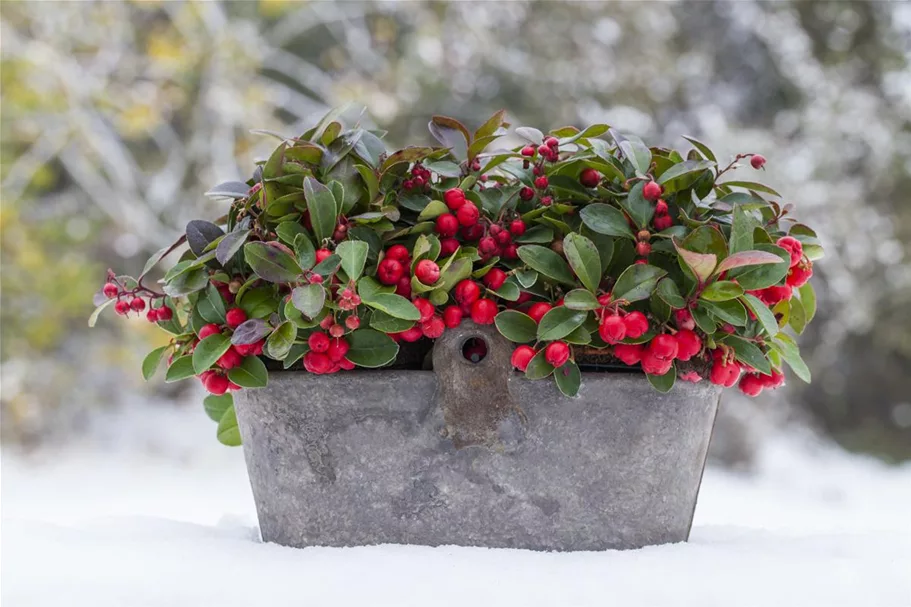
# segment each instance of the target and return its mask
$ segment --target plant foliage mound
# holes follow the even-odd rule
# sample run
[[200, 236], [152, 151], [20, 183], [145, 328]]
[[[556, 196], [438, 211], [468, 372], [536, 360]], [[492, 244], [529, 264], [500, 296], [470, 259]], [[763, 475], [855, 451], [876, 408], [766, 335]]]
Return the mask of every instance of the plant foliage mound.
[[[735, 169], [756, 174], [766, 161], [758, 154], [741, 154], [725, 165], [705, 144], [688, 137], [689, 152], [653, 147], [604, 125], [559, 128], [547, 134], [524, 126], [509, 132], [501, 110], [473, 132], [455, 119], [435, 116], [428, 126], [441, 147], [413, 146], [389, 153], [378, 132], [356, 127], [346, 131], [333, 112], [300, 137], [285, 138], [247, 181], [219, 184], [207, 195], [231, 200], [225, 215], [214, 221], [192, 220], [179, 241], [155, 254], [136, 278], [109, 273], [90, 324], [109, 305], [120, 315], [141, 314], [172, 336], [169, 344], [150, 353], [143, 363], [143, 376], [150, 378], [164, 359], [167, 382], [197, 376], [208, 391], [206, 411], [218, 424], [218, 439], [227, 444], [240, 444], [230, 391], [267, 385], [267, 359], [282, 367], [320, 374], [392, 365], [409, 343], [434, 339], [466, 320], [493, 325], [516, 346], [512, 364], [530, 379], [552, 378], [567, 397], [575, 396], [583, 379], [579, 368], [628, 365], [642, 370], [657, 390], [670, 391], [677, 380], [735, 386], [751, 396], [782, 385], [784, 364], [806, 382], [810, 377], [791, 332], [800, 334], [815, 313], [815, 294], [808, 280], [822, 251], [813, 229], [796, 221], [775, 190], [754, 180], [734, 178]], [[157, 283], [149, 285], [149, 274], [169, 252], [183, 252]]]

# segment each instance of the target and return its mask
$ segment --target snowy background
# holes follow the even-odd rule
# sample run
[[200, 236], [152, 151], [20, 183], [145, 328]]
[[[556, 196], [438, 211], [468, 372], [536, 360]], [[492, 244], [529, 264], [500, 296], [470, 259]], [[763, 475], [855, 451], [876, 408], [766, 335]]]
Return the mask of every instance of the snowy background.
[[[0, 2], [0, 474], [0, 601], [9, 606], [333, 605], [527, 605], [911, 606], [911, 467], [911, 405], [911, 16], [911, 1], [687, 0], [619, 2], [450, 2], [116, 1]], [[389, 147], [432, 142], [425, 126], [431, 114], [453, 115], [473, 127], [502, 107], [513, 124], [546, 128], [604, 122], [659, 144], [683, 147], [682, 134], [706, 140], [723, 160], [739, 152], [760, 152], [769, 159], [762, 180], [788, 195], [799, 217], [818, 229], [828, 256], [814, 268], [820, 313], [800, 343], [815, 380], [751, 401], [727, 393], [718, 422], [690, 543], [622, 553], [555, 554], [454, 548], [387, 547], [293, 550], [260, 543], [240, 450], [221, 447], [201, 406], [197, 384], [142, 383], [138, 363], [162, 338], [143, 321], [104, 318], [93, 331], [85, 327], [93, 296], [108, 267], [136, 273], [150, 253], [171, 242], [191, 218], [219, 216], [225, 209], [201, 194], [218, 181], [242, 179], [273, 143], [249, 129], [300, 133], [330, 107], [349, 102], [366, 110], [347, 116], [388, 131]]]

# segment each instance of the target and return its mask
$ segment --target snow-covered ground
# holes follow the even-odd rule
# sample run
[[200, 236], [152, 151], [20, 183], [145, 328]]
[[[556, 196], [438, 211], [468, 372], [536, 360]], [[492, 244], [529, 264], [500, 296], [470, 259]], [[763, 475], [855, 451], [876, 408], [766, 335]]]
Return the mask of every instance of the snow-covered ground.
[[908, 607], [911, 601], [911, 467], [892, 468], [793, 436], [773, 440], [764, 447], [756, 475], [744, 476], [710, 467], [706, 473], [690, 543], [623, 552], [561, 554], [449, 547], [382, 546], [362, 548], [296, 550], [260, 543], [241, 451], [222, 447], [212, 438], [213, 426], [196, 407], [110, 417], [92, 435], [92, 443], [26, 457], [6, 451], [2, 459], [2, 603], [3, 607], [49, 606], [134, 607], [301, 605], [338, 606], [421, 605], [621, 606]]

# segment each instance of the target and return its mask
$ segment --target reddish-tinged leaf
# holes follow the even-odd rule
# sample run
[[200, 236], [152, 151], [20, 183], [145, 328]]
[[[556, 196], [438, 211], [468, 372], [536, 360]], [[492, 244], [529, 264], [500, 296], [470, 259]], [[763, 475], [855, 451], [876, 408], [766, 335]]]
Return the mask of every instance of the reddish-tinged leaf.
[[699, 280], [700, 282], [704, 282], [711, 276], [717, 265], [717, 257], [713, 254], [706, 254], [689, 251], [682, 248], [674, 239], [674, 245], [680, 257]]
[[738, 267], [776, 263], [781, 263], [781, 258], [774, 254], [768, 252], [753, 250], [736, 253], [724, 259], [716, 268], [715, 273], [719, 274], [727, 270]]

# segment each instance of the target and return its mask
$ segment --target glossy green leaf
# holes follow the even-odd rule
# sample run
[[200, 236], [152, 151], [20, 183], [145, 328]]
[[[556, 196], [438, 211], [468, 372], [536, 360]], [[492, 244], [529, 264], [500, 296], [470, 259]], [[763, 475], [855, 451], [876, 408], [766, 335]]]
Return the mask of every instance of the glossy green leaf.
[[549, 248], [538, 245], [524, 245], [518, 248], [518, 257], [532, 269], [552, 279], [565, 284], [575, 285], [575, 278], [566, 261], [559, 255]]
[[724, 338], [723, 342], [734, 350], [735, 355], [738, 360], [763, 373], [767, 374], [771, 373], [771, 366], [766, 356], [760, 348], [753, 343], [742, 338], [732, 335], [730, 335]]
[[687, 175], [692, 175], [715, 167], [715, 162], [708, 160], [685, 160], [685, 161], [675, 164], [661, 174], [657, 181], [660, 184], [666, 184], [671, 181]]
[[244, 253], [246, 261], [257, 275], [266, 281], [275, 283], [296, 281], [303, 272], [295, 259], [284, 246], [276, 242], [249, 242], [244, 247]]
[[589, 313], [582, 311], [572, 310], [563, 306], [559, 306], [552, 309], [543, 316], [537, 328], [537, 338], [541, 341], [552, 341], [561, 339], [573, 331], [584, 323]]
[[243, 360], [240, 366], [234, 368], [228, 371], [228, 376], [229, 380], [238, 385], [244, 388], [253, 388], [266, 387], [268, 380], [268, 373], [264, 363], [257, 356], [247, 356]]
[[699, 306], [705, 308], [714, 316], [721, 321], [729, 323], [739, 327], [745, 326], [747, 321], [747, 315], [744, 306], [737, 299], [727, 301], [715, 302], [700, 300]]
[[604, 235], [627, 238], [635, 241], [635, 236], [629, 225], [627, 218], [622, 211], [610, 205], [602, 203], [594, 203], [583, 206], [579, 214], [582, 222], [593, 231]]
[[265, 345], [265, 350], [270, 357], [276, 360], [282, 360], [288, 355], [297, 335], [297, 328], [292, 321], [288, 320], [278, 326], [269, 336]]
[[782, 260], [778, 263], [769, 263], [752, 268], [745, 268], [729, 275], [736, 278], [738, 282], [745, 290], [749, 291], [766, 288], [781, 283], [787, 275], [790, 265], [790, 254], [782, 248], [775, 245], [756, 244], [755, 248], [764, 252], [775, 254]]
[[351, 362], [361, 367], [370, 368], [376, 368], [384, 366], [394, 361], [398, 353], [399, 345], [389, 336], [372, 329], [359, 329], [346, 336], [350, 347], [346, 357]]
[[148, 381], [153, 377], [159, 367], [164, 354], [171, 346], [162, 346], [151, 351], [144, 359], [142, 363], [142, 374], [144, 379]]
[[740, 297], [744, 292], [742, 288], [736, 282], [728, 281], [717, 281], [707, 286], [700, 295], [700, 299], [715, 302], [721, 302], [726, 301]]
[[317, 317], [323, 309], [326, 298], [325, 288], [320, 284], [310, 284], [297, 287], [291, 292], [291, 300], [295, 308], [308, 318], [313, 319]]
[[226, 335], [219, 333], [207, 337], [199, 342], [196, 346], [193, 353], [193, 368], [196, 374], [202, 373], [204, 371], [209, 369], [231, 346], [230, 338]]
[[690, 270], [697, 279], [701, 282], [705, 282], [713, 273], [717, 265], [717, 256], [710, 253], [698, 253], [684, 249], [675, 239], [674, 245], [679, 257], [682, 266]]
[[780, 333], [774, 339], [774, 343], [782, 358], [791, 368], [800, 379], [807, 383], [811, 383], [811, 374], [809, 369], [801, 357], [797, 344], [791, 337], [784, 333]]
[[564, 252], [571, 268], [582, 283], [586, 287], [592, 292], [597, 292], [601, 279], [602, 271], [599, 253], [593, 242], [587, 238], [577, 233], [568, 233], [564, 239]]
[[676, 365], [672, 365], [670, 370], [663, 375], [659, 376], [658, 375], [646, 374], [646, 376], [650, 384], [658, 391], [664, 393], [670, 392], [676, 381]]
[[410, 321], [416, 322], [420, 320], [420, 313], [416, 307], [407, 299], [399, 295], [386, 293], [377, 293], [366, 296], [361, 294], [362, 302], [370, 307], [381, 311], [394, 317]]
[[165, 381], [169, 383], [182, 380], [191, 377], [195, 375], [192, 356], [185, 355], [174, 359], [167, 369], [166, 374]]
[[534, 341], [536, 337], [538, 326], [532, 318], [521, 312], [513, 310], [506, 310], [499, 313], [495, 318], [495, 323], [498, 330], [502, 335], [511, 341], [517, 343], [524, 343]]
[[778, 324], [773, 313], [763, 302], [753, 295], [749, 294], [744, 294], [740, 299], [752, 312], [756, 316], [758, 321], [768, 335], [772, 337], [778, 334], [779, 330]]
[[555, 369], [553, 373], [556, 384], [561, 393], [568, 397], [574, 397], [577, 395], [581, 385], [581, 374], [579, 368], [574, 361], [570, 360], [565, 363], [559, 368]]
[[621, 198], [618, 202], [629, 215], [639, 229], [647, 229], [650, 222], [654, 214], [655, 204], [645, 199], [643, 195], [644, 182], [639, 180], [630, 190], [626, 198]]
[[564, 300], [564, 306], [569, 309], [574, 310], [593, 310], [602, 307], [597, 298], [589, 291], [584, 289], [574, 289], [565, 295]]
[[624, 300], [631, 302], [647, 299], [655, 289], [659, 280], [667, 274], [666, 270], [646, 264], [632, 264], [618, 278], [612, 292], [612, 301]]
[[811, 283], [808, 282], [797, 290], [806, 315], [806, 322], [808, 323], [812, 321], [815, 316], [817, 308], [817, 302], [815, 290]]
[[240, 446], [242, 443], [235, 412], [232, 404], [224, 413], [218, 424], [217, 431], [217, 437], [218, 441], [227, 446]]
[[546, 360], [544, 349], [541, 349], [531, 360], [528, 365], [525, 372], [527, 378], [532, 380], [545, 378], [551, 375], [554, 370], [553, 366]]
[[335, 199], [328, 187], [311, 177], [305, 177], [303, 187], [312, 226], [317, 242], [321, 242], [326, 239], [331, 237], [336, 227], [337, 215], [337, 208]]
[[218, 423], [222, 418], [226, 410], [233, 405], [233, 395], [229, 393], [221, 395], [215, 395], [211, 394], [206, 396], [203, 401], [204, 410], [209, 418]]
[[663, 278], [658, 284], [656, 290], [656, 295], [670, 307], [674, 309], [683, 309], [686, 305], [686, 301], [682, 296], [676, 283], [670, 278]]
[[350, 280], [357, 280], [363, 272], [369, 250], [369, 247], [366, 242], [346, 240], [338, 245], [335, 252], [341, 257], [341, 267]]

